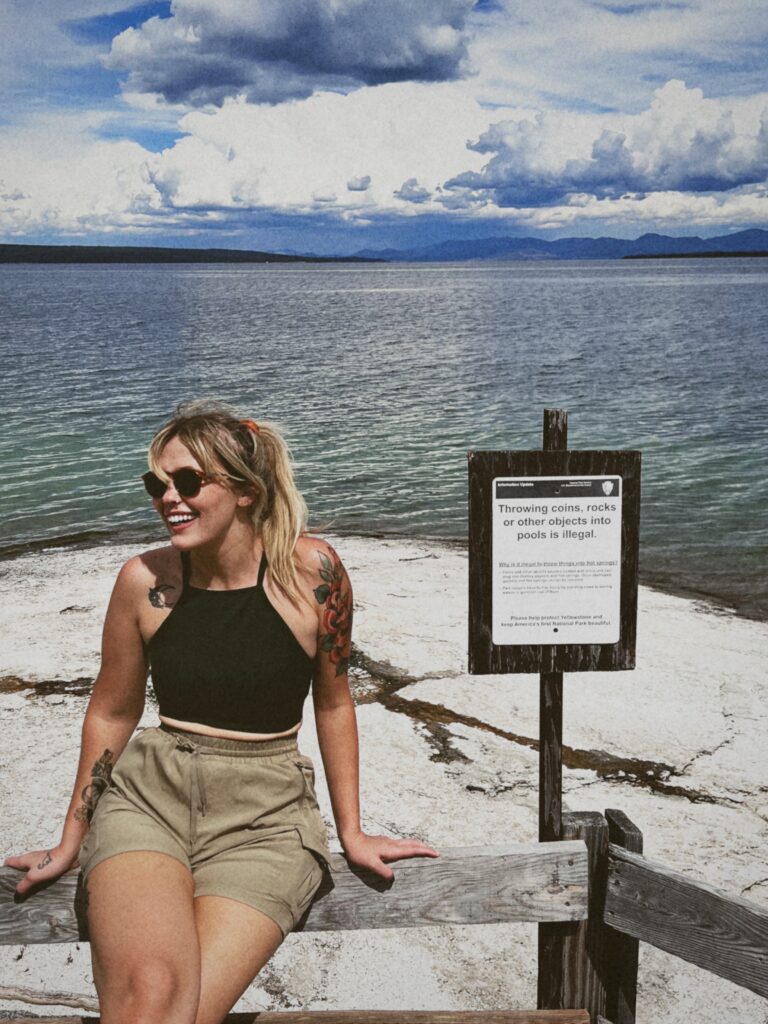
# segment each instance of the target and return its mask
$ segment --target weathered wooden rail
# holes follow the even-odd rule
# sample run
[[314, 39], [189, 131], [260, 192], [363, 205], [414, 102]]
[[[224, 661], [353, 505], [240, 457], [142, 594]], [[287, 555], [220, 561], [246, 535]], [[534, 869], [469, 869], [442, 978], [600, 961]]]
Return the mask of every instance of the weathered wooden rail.
[[[443, 851], [437, 860], [416, 859], [399, 862], [393, 884], [370, 873], [351, 869], [342, 855], [334, 855], [330, 872], [303, 921], [301, 930], [309, 931], [411, 927], [442, 924], [465, 925], [531, 921], [576, 923], [588, 916], [588, 854], [585, 842], [571, 840], [547, 844], [527, 843]], [[46, 889], [17, 904], [12, 897], [21, 872], [0, 867], [0, 944], [87, 941], [87, 926], [77, 872], [68, 873]], [[466, 1012], [401, 1012], [371, 1011], [229, 1014], [227, 1024], [396, 1024], [411, 1020], [420, 1024], [589, 1024], [589, 1013], [579, 1008], [544, 1011]], [[58, 1024], [78, 1024], [98, 1021], [95, 1017], [71, 1016], [56, 1018]], [[51, 1018], [36, 1018], [38, 1024]]]
[[[229, 1014], [224, 1024], [590, 1024], [589, 1014], [582, 1010], [555, 1010], [551, 1011], [377, 1011], [289, 1011]], [[6, 1024], [53, 1024], [99, 1024], [99, 1018], [91, 1016], [26, 1017], [22, 1018], [0, 1018]]]
[[[563, 815], [563, 841], [446, 850], [439, 860], [410, 860], [399, 863], [393, 884], [369, 873], [351, 869], [343, 857], [335, 854], [331, 871], [301, 926], [306, 931], [361, 929], [439, 925], [485, 925], [504, 922], [547, 922], [560, 931], [539, 990], [540, 1009], [489, 1012], [339, 1011], [230, 1014], [226, 1024], [524, 1024], [634, 1024], [639, 941], [649, 943], [768, 998], [768, 910], [739, 897], [733, 897], [643, 857], [641, 833], [621, 811], [607, 810], [604, 815], [594, 812]], [[0, 944], [52, 943], [88, 940], [77, 872], [69, 873], [52, 885], [17, 904], [12, 897], [20, 872], [0, 867]], [[23, 1017], [15, 1024], [33, 1019], [39, 1024], [97, 1024], [94, 1016]]]
[[[389, 883], [374, 874], [351, 868], [340, 854], [333, 855], [332, 867], [301, 926], [305, 931], [388, 928], [445, 924], [476, 924], [509, 921], [575, 921], [587, 916], [588, 856], [584, 842], [569, 841], [549, 844], [530, 843], [443, 850], [439, 859], [416, 859], [399, 862], [394, 883]], [[87, 924], [77, 886], [78, 871], [69, 872], [45, 890], [17, 903], [12, 897], [21, 872], [11, 868], [0, 868], [0, 944], [73, 942], [87, 940]]]
[[740, 897], [728, 895], [702, 882], [693, 881], [681, 873], [616, 846], [609, 845], [605, 920], [614, 929], [671, 953], [768, 999], [768, 909]]

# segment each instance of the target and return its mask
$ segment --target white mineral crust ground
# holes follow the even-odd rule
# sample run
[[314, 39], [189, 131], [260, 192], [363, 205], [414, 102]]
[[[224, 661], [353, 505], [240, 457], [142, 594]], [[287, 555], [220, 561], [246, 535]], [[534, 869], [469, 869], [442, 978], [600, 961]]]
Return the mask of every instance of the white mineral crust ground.
[[[641, 587], [635, 672], [566, 674], [564, 688], [564, 810], [622, 809], [644, 832], [644, 854], [692, 877], [768, 907], [768, 780], [765, 751], [768, 747], [768, 624], [741, 619], [724, 610]], [[528, 743], [538, 738], [538, 677], [467, 675], [467, 555], [461, 548], [435, 542], [345, 537], [332, 539], [352, 578], [355, 594], [356, 694], [362, 753], [361, 788], [364, 829], [395, 836], [418, 836], [441, 848], [536, 840], [538, 756]], [[56, 843], [71, 792], [87, 695], [35, 692], [33, 682], [93, 678], [98, 668], [101, 623], [116, 570], [136, 550], [115, 546], [80, 550], [50, 549], [0, 564], [2, 635], [0, 679], [19, 678], [30, 687], [0, 694], [2, 857]], [[292, 935], [235, 1009], [530, 1009], [536, 1005], [536, 925], [482, 925]], [[638, 1024], [768, 1024], [768, 1002], [746, 990], [644, 944], [640, 948]], [[88, 947], [84, 945], [0, 946], [0, 985], [94, 995]], [[318, 765], [318, 793], [326, 822], [333, 825], [308, 700], [300, 744]], [[13, 1010], [66, 1015], [76, 1011], [0, 1001], [0, 1014]], [[157, 724], [156, 710], [149, 700], [141, 726]]]

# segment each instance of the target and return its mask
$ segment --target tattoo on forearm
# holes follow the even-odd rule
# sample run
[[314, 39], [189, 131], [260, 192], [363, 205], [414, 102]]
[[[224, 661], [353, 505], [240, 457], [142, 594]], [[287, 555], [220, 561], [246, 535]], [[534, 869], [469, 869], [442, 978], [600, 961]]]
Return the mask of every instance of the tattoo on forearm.
[[148, 597], [151, 604], [154, 608], [172, 608], [175, 604], [175, 600], [170, 593], [177, 589], [172, 585], [163, 583], [159, 583], [148, 590]]
[[104, 752], [95, 763], [91, 771], [91, 782], [85, 786], [81, 793], [82, 805], [74, 811], [75, 820], [90, 823], [94, 811], [99, 799], [108, 786], [110, 781], [113, 765], [113, 752], [106, 748]]
[[52, 860], [51, 851], [46, 851], [45, 855], [43, 859], [37, 866], [37, 870], [41, 870], [53, 861]]
[[345, 585], [345, 574], [338, 556], [333, 551], [333, 561], [324, 554], [320, 554], [321, 568], [319, 573], [323, 583], [313, 591], [319, 604], [325, 605], [323, 616], [323, 626], [326, 631], [320, 638], [319, 649], [328, 654], [331, 661], [335, 666], [335, 673], [337, 677], [348, 671], [352, 622], [352, 604], [350, 588]]

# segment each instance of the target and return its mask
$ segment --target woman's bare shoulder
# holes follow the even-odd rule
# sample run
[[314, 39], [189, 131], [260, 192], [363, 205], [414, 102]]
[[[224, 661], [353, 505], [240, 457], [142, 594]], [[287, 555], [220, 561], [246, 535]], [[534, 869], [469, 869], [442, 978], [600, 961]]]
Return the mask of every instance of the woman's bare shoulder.
[[295, 547], [295, 555], [300, 566], [311, 574], [318, 575], [329, 568], [327, 562], [343, 571], [341, 560], [337, 552], [330, 543], [317, 535], [309, 534], [304, 534], [299, 537]]
[[180, 576], [181, 572], [181, 563], [179, 553], [170, 545], [151, 549], [136, 555], [127, 560], [121, 568], [118, 577], [118, 582], [130, 587], [154, 585], [160, 580]]
[[181, 562], [179, 553], [170, 546], [155, 548], [132, 557], [121, 568], [115, 584], [112, 600], [113, 607], [138, 616], [141, 621], [149, 608], [172, 608], [183, 589]]
[[310, 591], [313, 596], [312, 602], [320, 618], [329, 599], [337, 602], [341, 595], [345, 601], [351, 602], [352, 588], [346, 569], [334, 547], [325, 540], [315, 535], [303, 535], [296, 546], [300, 569], [299, 574], [305, 594]]

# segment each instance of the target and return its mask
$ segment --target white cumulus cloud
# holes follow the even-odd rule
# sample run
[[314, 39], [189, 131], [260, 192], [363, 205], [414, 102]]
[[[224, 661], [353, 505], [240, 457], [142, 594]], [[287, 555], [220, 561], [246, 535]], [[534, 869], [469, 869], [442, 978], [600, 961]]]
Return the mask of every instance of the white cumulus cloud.
[[600, 198], [616, 198], [628, 193], [725, 191], [768, 179], [768, 95], [742, 100], [706, 99], [700, 89], [688, 89], [682, 81], [672, 80], [656, 91], [648, 109], [637, 115], [583, 115], [577, 119], [580, 131], [574, 136], [573, 123], [565, 129], [562, 115], [550, 112], [530, 118], [497, 122], [470, 147], [491, 157], [482, 171], [459, 174], [445, 184], [447, 189], [477, 198], [492, 198], [500, 207], [526, 207], [550, 205], [573, 193], [584, 193]]
[[[327, 210], [332, 196], [335, 210], [349, 218], [389, 210], [402, 210], [413, 205], [414, 194], [402, 186], [413, 178], [425, 199], [446, 178], [472, 165], [479, 170], [484, 158], [466, 149], [466, 139], [487, 128], [489, 116], [460, 84], [429, 85], [398, 83], [357, 91], [347, 96], [323, 92], [307, 99], [275, 106], [255, 105], [240, 100], [226, 102], [221, 108], [188, 113], [180, 123], [187, 136], [159, 156], [152, 180], [172, 207], [270, 208], [286, 212], [309, 212], [320, 202]], [[376, 168], [375, 175], [357, 176], [360, 166]], [[441, 127], [451, 117], [455, 130], [447, 134]]]
[[431, 194], [429, 190], [420, 185], [416, 177], [407, 179], [394, 194], [397, 198], [407, 202], [419, 204], [427, 202], [430, 198]]
[[353, 177], [347, 183], [347, 190], [355, 192], [364, 192], [370, 187], [371, 181], [371, 175], [365, 175], [367, 176]]
[[107, 116], [102, 113], [80, 113], [34, 118], [5, 133], [0, 154], [0, 179], [4, 184], [0, 201], [0, 228], [11, 237], [43, 231], [82, 235], [92, 230], [110, 231], [119, 228], [143, 228], [152, 224], [163, 206], [162, 197], [151, 180], [152, 165], [157, 157], [132, 141], [100, 139], [95, 132]]

